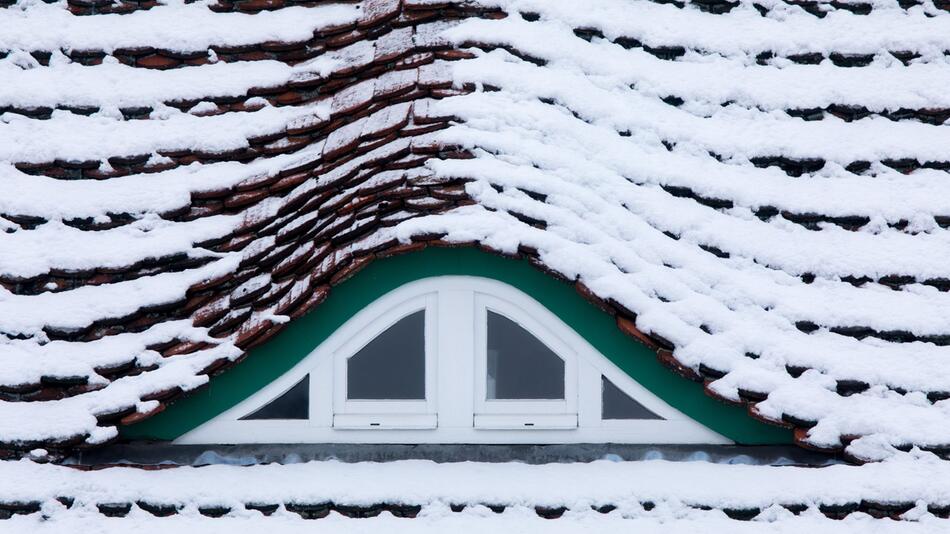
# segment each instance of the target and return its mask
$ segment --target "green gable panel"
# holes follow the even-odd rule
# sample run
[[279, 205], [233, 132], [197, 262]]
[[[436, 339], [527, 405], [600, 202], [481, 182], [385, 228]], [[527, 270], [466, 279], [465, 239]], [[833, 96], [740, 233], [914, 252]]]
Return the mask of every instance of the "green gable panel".
[[508, 259], [472, 248], [430, 248], [418, 252], [377, 260], [332, 290], [327, 299], [314, 310], [292, 323], [282, 332], [261, 346], [253, 349], [245, 361], [211, 380], [206, 387], [172, 404], [163, 412], [141, 423], [121, 428], [121, 436], [127, 439], [173, 440], [223, 412], [261, 389], [293, 367], [351, 317], [388, 292], [412, 281], [434, 276], [461, 275], [485, 277], [511, 285], [530, 295], [556, 315], [631, 377], [672, 406], [700, 423], [740, 444], [783, 444], [792, 442], [791, 431], [760, 422], [750, 417], [743, 408], [726, 404], [707, 396], [699, 385], [684, 379], [667, 369], [658, 361], [654, 352], [621, 332], [610, 315], [599, 310], [576, 293], [573, 287], [533, 268], [527, 261]]

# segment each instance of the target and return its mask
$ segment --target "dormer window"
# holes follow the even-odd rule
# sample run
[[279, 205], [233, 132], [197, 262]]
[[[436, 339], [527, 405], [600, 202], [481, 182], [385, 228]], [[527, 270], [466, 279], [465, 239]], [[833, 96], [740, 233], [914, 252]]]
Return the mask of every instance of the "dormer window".
[[652, 443], [692, 442], [721, 443], [729, 441], [681, 414], [634, 381], [536, 300], [511, 286], [486, 278], [446, 276], [411, 282], [377, 300], [348, 321], [281, 378], [214, 419], [179, 438], [179, 443], [330, 443], [536, 443], [601, 442]]

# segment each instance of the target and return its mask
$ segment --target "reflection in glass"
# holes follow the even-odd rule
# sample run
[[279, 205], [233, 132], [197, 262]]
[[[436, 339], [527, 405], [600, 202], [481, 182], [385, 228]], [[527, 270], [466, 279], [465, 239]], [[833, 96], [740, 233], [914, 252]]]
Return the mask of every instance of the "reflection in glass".
[[499, 314], [488, 310], [487, 327], [487, 400], [565, 399], [565, 362], [539, 340], [513, 321]]
[[425, 400], [425, 310], [420, 310], [398, 321], [347, 360], [347, 400]]
[[294, 420], [309, 419], [309, 374], [291, 388], [264, 406], [239, 419], [244, 420], [258, 420], [275, 419]]
[[602, 377], [602, 419], [606, 420], [663, 419], [626, 394], [610, 381], [606, 377]]

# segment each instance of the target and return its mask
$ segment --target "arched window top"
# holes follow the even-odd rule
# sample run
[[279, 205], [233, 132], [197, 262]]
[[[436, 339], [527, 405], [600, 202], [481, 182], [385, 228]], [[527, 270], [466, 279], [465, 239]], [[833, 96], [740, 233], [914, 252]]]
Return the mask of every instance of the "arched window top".
[[346, 400], [424, 400], [426, 396], [425, 377], [425, 311], [419, 310], [402, 318], [370, 341], [346, 360]]
[[563, 400], [565, 396], [565, 362], [547, 346], [511, 319], [489, 309], [487, 313], [486, 330], [487, 334], [486, 371], [486, 400]]
[[[509, 285], [483, 277], [441, 276], [410, 282], [381, 297], [354, 316], [283, 376], [237, 405], [178, 439], [178, 443], [313, 443], [336, 442], [393, 443], [730, 443], [727, 439], [681, 414], [624, 373], [567, 325], [531, 297]], [[290, 394], [304, 386], [308, 395]], [[291, 398], [298, 405], [288, 407]]]

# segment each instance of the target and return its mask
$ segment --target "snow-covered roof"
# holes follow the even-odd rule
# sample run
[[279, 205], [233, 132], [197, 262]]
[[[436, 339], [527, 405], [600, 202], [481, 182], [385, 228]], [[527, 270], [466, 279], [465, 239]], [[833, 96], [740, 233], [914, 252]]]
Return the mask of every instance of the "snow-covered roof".
[[876, 532], [942, 532], [950, 506], [950, 463], [932, 457], [912, 458], [908, 456], [864, 466], [785, 467], [655, 461], [531, 465], [514, 463], [487, 464], [471, 462], [439, 464], [427, 460], [348, 464], [334, 461], [284, 465], [182, 467], [158, 471], [119, 467], [88, 471], [24, 461], [0, 463], [0, 476], [21, 482], [0, 487], [4, 512], [18, 514], [7, 526], [17, 532], [61, 532], [86, 525], [96, 532], [184, 527], [183, 532], [226, 532], [260, 530], [283, 533], [322, 528], [332, 532], [421, 531], [472, 533], [500, 527], [507, 532], [763, 532]]
[[117, 435], [116, 425], [139, 422], [233, 363], [322, 300], [331, 287], [374, 259], [431, 245], [468, 244], [523, 258], [574, 284], [673, 367], [718, 399], [748, 405], [751, 416], [795, 428], [799, 443], [871, 460], [911, 446], [941, 450], [950, 447], [950, 233], [950, 130], [942, 122], [950, 116], [950, 16], [945, 2], [654, 2], [615, 0], [369, 0], [365, 2], [195, 2], [53, 3], [22, 0], [0, 10], [0, 166], [0, 333], [0, 442], [19, 449], [104, 443]]

